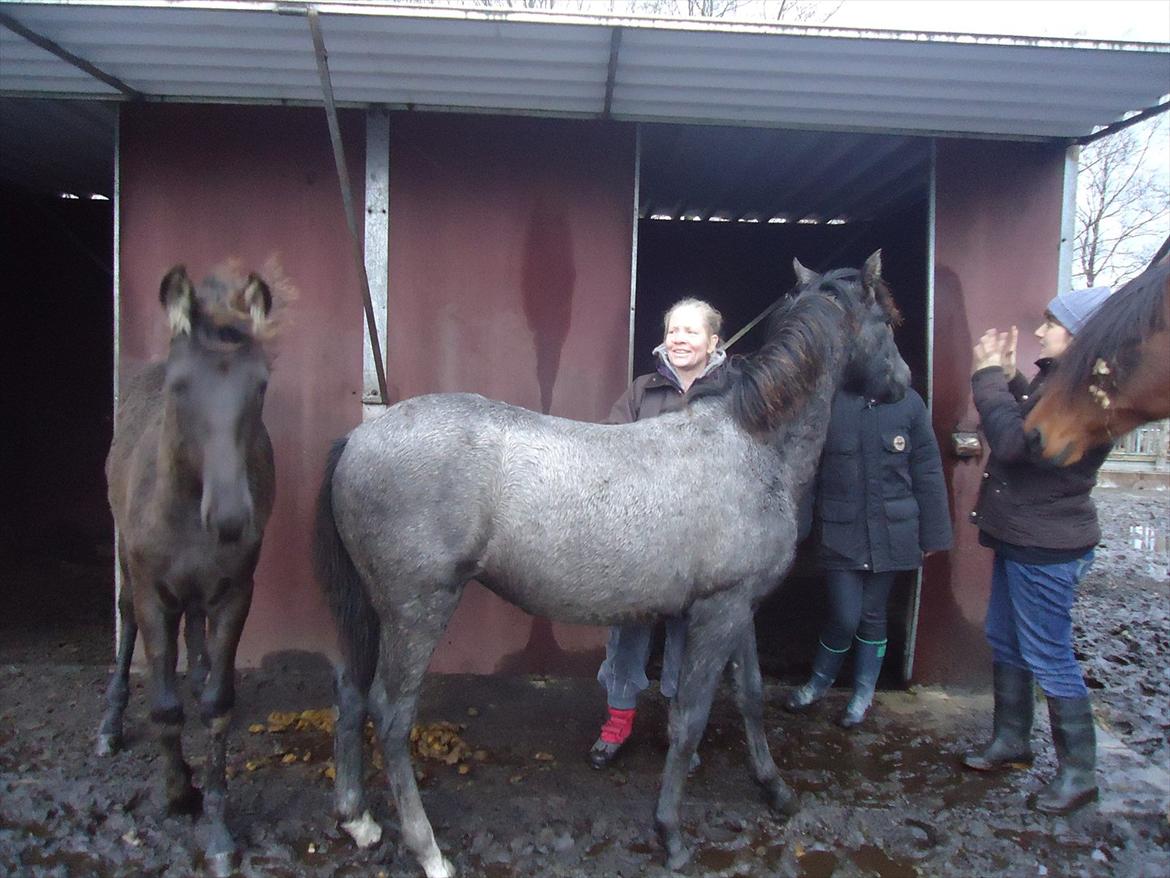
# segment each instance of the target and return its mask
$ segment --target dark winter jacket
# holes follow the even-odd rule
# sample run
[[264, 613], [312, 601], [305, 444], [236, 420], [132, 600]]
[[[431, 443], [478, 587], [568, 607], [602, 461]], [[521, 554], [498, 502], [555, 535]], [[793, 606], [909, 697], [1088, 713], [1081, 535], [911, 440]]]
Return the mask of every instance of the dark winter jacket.
[[953, 539], [946, 488], [938, 449], [925, 404], [918, 394], [910, 389], [900, 402], [877, 404], [842, 390], [834, 396], [830, 424], [815, 487], [815, 513], [818, 526], [818, 559], [825, 568], [881, 572], [918, 568], [924, 552], [949, 549]]
[[1014, 546], [1068, 551], [1068, 561], [1095, 545], [1101, 537], [1091, 492], [1096, 482], [1096, 473], [1110, 451], [1110, 444], [1090, 450], [1078, 463], [1060, 468], [1044, 460], [1029, 441], [1022, 425], [1053, 366], [1052, 358], [1037, 361], [1039, 372], [1030, 386], [1018, 371], [1009, 383], [1000, 366], [979, 369], [972, 377], [973, 397], [990, 450], [976, 508], [971, 517], [986, 538], [983, 544], [995, 546], [996, 541]]
[[630, 423], [683, 409], [686, 405], [691, 393], [696, 387], [714, 380], [718, 374], [725, 358], [720, 351], [720, 357], [712, 358], [711, 369], [693, 382], [687, 392], [683, 392], [669, 366], [662, 366], [658, 371], [639, 376], [616, 402], [603, 423], [610, 424]]

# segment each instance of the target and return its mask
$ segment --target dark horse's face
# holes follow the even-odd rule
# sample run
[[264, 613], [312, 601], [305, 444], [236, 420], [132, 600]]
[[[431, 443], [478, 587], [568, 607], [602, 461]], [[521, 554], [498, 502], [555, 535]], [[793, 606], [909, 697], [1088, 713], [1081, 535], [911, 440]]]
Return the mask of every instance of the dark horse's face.
[[881, 276], [880, 250], [869, 256], [860, 272], [849, 269], [832, 271], [822, 276], [803, 267], [798, 261], [794, 263], [802, 290], [821, 289], [832, 292], [836, 301], [844, 308], [849, 319], [846, 360], [841, 389], [881, 402], [893, 402], [901, 399], [910, 385], [910, 371], [896, 346], [893, 330], [901, 321], [901, 317]]
[[240, 283], [211, 276], [196, 290], [180, 265], [165, 275], [159, 294], [170, 321], [172, 336], [165, 377], [166, 424], [178, 469], [201, 486], [201, 522], [222, 542], [237, 542], [253, 523], [253, 507], [247, 472], [248, 453], [262, 428], [261, 412], [270, 369], [261, 342], [272, 301], [268, 286], [255, 274]]

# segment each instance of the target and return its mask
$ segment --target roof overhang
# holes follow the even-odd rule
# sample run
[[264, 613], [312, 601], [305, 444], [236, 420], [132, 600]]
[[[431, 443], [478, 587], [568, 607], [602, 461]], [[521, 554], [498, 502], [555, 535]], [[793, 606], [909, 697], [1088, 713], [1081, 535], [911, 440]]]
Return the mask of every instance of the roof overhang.
[[18, 0], [0, 5], [0, 51], [0, 95], [15, 97], [321, 104], [322, 92], [308, 19], [310, 7], [318, 12], [336, 102], [342, 106], [367, 106], [800, 129], [1022, 139], [1076, 139], [1164, 102], [1170, 90], [1170, 45], [896, 32], [481, 9], [402, 6], [379, 3], [231, 2], [216, 0]]

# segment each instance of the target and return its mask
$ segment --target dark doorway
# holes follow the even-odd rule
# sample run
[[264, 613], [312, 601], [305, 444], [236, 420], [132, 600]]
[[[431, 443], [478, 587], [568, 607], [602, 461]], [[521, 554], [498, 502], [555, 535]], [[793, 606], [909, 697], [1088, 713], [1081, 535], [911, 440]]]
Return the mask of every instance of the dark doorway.
[[[80, 186], [69, 170], [68, 157], [53, 151], [49, 140], [38, 140], [37, 123], [47, 132], [61, 124], [62, 102], [32, 102], [20, 106], [22, 143], [33, 139], [40, 145], [20, 155], [18, 168], [5, 163], [0, 184], [0, 265], [3, 269], [6, 337], [2, 349], [5, 424], [2, 453], [5, 506], [0, 521], [0, 575], [9, 605], [0, 619], [0, 661], [105, 663], [111, 658], [113, 639], [113, 526], [105, 495], [104, 460], [111, 436], [113, 399], [113, 273], [112, 128], [90, 129], [94, 141], [87, 147], [72, 139], [69, 150], [109, 151], [93, 158], [111, 171], [104, 183]], [[84, 138], [84, 121], [95, 114], [81, 113], [75, 138]], [[39, 123], [30, 121], [41, 103], [48, 112]], [[95, 116], [112, 124], [112, 112]], [[12, 142], [6, 122], [5, 142]]]
[[[925, 399], [927, 367], [929, 143], [910, 139], [774, 131], [651, 126], [643, 134], [633, 369], [635, 376], [656, 368], [651, 351], [662, 340], [662, 315], [673, 302], [687, 295], [709, 300], [724, 315], [724, 335], [729, 338], [793, 286], [793, 257], [814, 270], [858, 266], [877, 248], [883, 251], [883, 272], [906, 319], [898, 332], [899, 347], [913, 372], [916, 387]], [[757, 630], [761, 663], [768, 674], [795, 679], [806, 672], [826, 610], [821, 578], [805, 545], [789, 578], [757, 612]], [[883, 683], [901, 685], [914, 608], [916, 576], [902, 575], [891, 598], [889, 654], [900, 659], [886, 662]], [[763, 341], [763, 321], [737, 342], [730, 353], [751, 353]]]

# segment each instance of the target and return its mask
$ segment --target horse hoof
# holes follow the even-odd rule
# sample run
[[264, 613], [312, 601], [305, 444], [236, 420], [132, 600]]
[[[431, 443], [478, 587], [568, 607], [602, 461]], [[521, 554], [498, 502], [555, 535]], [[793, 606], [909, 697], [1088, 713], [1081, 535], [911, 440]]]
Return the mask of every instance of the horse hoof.
[[100, 757], [105, 757], [110, 756], [122, 749], [122, 741], [120, 736], [115, 734], [99, 734], [95, 750], [96, 755]]
[[787, 817], [793, 817], [799, 810], [799, 801], [797, 795], [791, 790], [785, 786], [779, 786], [769, 790], [768, 797], [769, 806], [772, 811]]
[[685, 846], [680, 846], [678, 849], [668, 855], [666, 865], [669, 870], [673, 871], [677, 871], [685, 867], [690, 861], [690, 850]]
[[237, 852], [233, 850], [213, 854], [208, 854], [205, 861], [207, 873], [214, 878], [229, 878], [237, 872], [239, 860]]
[[200, 814], [202, 810], [202, 796], [198, 789], [190, 787], [181, 795], [168, 801], [167, 809], [169, 814], [173, 816], [194, 816]]
[[341, 827], [355, 842], [359, 848], [366, 849], [378, 843], [382, 836], [382, 827], [375, 821], [367, 810], [358, 818], [341, 823]]
[[455, 878], [456, 874], [455, 868], [449, 860], [445, 857], [439, 856], [437, 864], [428, 867], [424, 867], [426, 878]]

